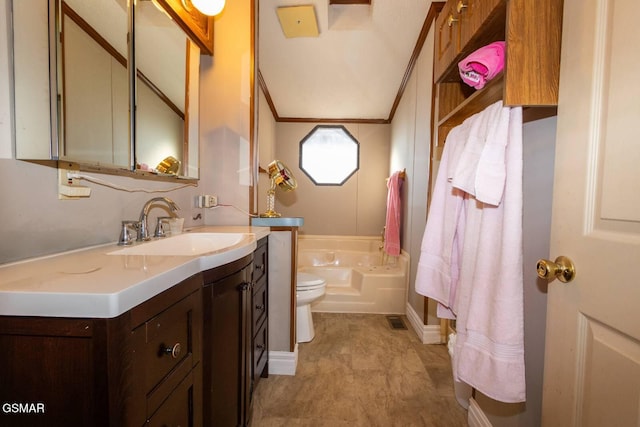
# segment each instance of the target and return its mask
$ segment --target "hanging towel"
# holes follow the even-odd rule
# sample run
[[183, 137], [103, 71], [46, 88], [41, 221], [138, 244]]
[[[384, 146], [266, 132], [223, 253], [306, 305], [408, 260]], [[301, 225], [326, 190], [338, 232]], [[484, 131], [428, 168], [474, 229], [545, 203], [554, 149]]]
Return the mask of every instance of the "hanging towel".
[[469, 384], [486, 395], [502, 402], [521, 402], [525, 400], [524, 342], [523, 319], [522, 216], [522, 108], [511, 108], [505, 158], [506, 174], [503, 200], [499, 206], [488, 205], [471, 198], [465, 207], [464, 245], [461, 257], [461, 266], [457, 292], [457, 338], [453, 368], [455, 377]]
[[454, 172], [451, 178], [453, 186], [460, 189], [473, 196], [481, 202], [497, 206], [501, 201], [505, 183], [505, 149], [508, 139], [508, 133], [510, 118], [510, 108], [503, 107], [502, 101], [498, 101], [488, 107], [480, 113], [469, 118], [469, 134], [462, 150]]
[[445, 318], [455, 318], [455, 311], [454, 304], [459, 268], [459, 257], [462, 243], [459, 222], [465, 196], [464, 192], [453, 187], [450, 179], [453, 174], [462, 149], [469, 135], [471, 122], [469, 118], [462, 124], [452, 129], [447, 136], [432, 194], [427, 221], [423, 237], [415, 284], [416, 292], [438, 301], [438, 316]]
[[[523, 315], [522, 238], [522, 108], [504, 108], [501, 103], [496, 103], [451, 130], [447, 138], [433, 193], [418, 266], [415, 286], [417, 292], [439, 302], [437, 314], [441, 317], [456, 318], [458, 335], [453, 363], [454, 377], [471, 385], [488, 396], [504, 402], [520, 402], [525, 400]], [[482, 188], [490, 181], [480, 177], [493, 167], [505, 172], [499, 188]], [[498, 203], [481, 202], [473, 193], [484, 199], [484, 191], [488, 192], [493, 202], [499, 197]], [[459, 167], [462, 158], [469, 165], [470, 171]], [[468, 192], [454, 186], [454, 181], [470, 191]], [[507, 118], [507, 130], [503, 130], [505, 114]], [[504, 147], [504, 155], [500, 155], [500, 149], [494, 147]]]
[[388, 190], [387, 199], [387, 206], [385, 226], [384, 237], [384, 251], [388, 254], [394, 256], [398, 256], [401, 250], [400, 239], [401, 213], [401, 204], [400, 193], [403, 180], [400, 177], [400, 172], [398, 171], [392, 174], [387, 183]]
[[478, 49], [458, 63], [459, 72], [462, 79], [465, 83], [477, 89], [482, 89], [486, 83], [495, 77], [504, 68], [505, 48], [505, 41], [497, 41]]

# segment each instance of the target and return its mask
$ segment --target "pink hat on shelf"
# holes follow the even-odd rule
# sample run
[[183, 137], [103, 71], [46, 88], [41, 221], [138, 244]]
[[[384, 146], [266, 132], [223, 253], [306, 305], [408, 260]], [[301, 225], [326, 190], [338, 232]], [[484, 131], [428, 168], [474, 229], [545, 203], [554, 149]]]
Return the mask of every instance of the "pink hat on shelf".
[[496, 41], [475, 51], [458, 63], [459, 72], [463, 81], [476, 89], [480, 89], [484, 87], [486, 83], [492, 79], [503, 70], [504, 66], [505, 48], [505, 41]]

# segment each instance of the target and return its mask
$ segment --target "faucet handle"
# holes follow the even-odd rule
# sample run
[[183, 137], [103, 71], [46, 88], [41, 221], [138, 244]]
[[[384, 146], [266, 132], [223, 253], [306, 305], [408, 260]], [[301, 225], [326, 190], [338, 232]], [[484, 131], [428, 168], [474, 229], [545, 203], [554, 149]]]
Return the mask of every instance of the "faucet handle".
[[166, 237], [166, 230], [165, 230], [163, 225], [166, 224], [168, 225], [171, 218], [172, 217], [165, 216], [161, 216], [157, 218], [157, 222], [154, 234], [155, 235], [153, 236], [157, 238]]
[[119, 238], [118, 245], [131, 245], [137, 237], [138, 230], [139, 226], [139, 222], [131, 220], [122, 221], [121, 233]]

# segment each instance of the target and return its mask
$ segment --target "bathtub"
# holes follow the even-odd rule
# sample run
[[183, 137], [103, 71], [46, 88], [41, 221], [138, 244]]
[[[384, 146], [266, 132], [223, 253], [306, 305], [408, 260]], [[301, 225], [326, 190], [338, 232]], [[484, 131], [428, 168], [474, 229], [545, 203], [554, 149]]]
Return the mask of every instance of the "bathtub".
[[380, 237], [354, 236], [334, 236], [300, 235], [298, 242], [298, 271], [308, 272], [324, 278], [327, 284], [326, 293], [324, 297], [312, 304], [312, 311], [319, 312], [352, 313], [405, 314], [408, 283], [409, 259], [405, 252], [398, 257], [391, 257], [382, 253]]

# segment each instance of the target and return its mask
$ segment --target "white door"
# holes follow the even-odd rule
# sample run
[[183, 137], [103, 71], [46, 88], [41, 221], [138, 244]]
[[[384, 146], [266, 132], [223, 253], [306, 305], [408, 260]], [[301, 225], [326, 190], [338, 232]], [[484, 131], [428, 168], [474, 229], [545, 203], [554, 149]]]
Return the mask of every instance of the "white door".
[[543, 425], [548, 426], [640, 426], [640, 88], [640, 23], [637, 18], [639, 0], [565, 0], [553, 207], [550, 254], [552, 258], [563, 255], [573, 260], [577, 274], [572, 282], [565, 284], [557, 280], [549, 284], [543, 400]]

